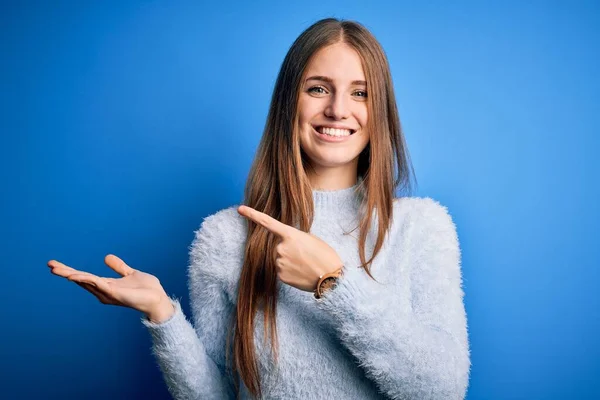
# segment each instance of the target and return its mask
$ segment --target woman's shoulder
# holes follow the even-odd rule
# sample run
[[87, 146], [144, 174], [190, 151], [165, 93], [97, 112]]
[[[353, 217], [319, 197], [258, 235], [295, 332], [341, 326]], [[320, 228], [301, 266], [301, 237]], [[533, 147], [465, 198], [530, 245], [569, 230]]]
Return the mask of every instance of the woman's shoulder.
[[217, 245], [219, 247], [237, 244], [245, 239], [247, 226], [246, 219], [237, 212], [239, 205], [235, 205], [221, 210], [204, 218], [199, 228], [195, 231], [196, 239]]
[[402, 221], [408, 225], [412, 225], [416, 224], [420, 226], [420, 231], [444, 231], [446, 230], [455, 231], [456, 227], [448, 207], [442, 204], [437, 200], [430, 197], [410, 197], [399, 197], [394, 199], [394, 206], [393, 208], [394, 220]]
[[393, 216], [395, 225], [398, 216], [397, 231], [406, 239], [407, 251], [411, 253], [415, 262], [411, 264], [411, 268], [415, 271], [415, 275], [421, 278], [428, 277], [432, 279], [451, 279], [455, 281], [460, 281], [461, 273], [461, 251], [456, 226], [450, 213], [448, 207], [429, 197], [402, 197], [394, 200], [394, 213], [399, 212]]
[[415, 214], [449, 214], [448, 208], [436, 200], [430, 197], [425, 197], [407, 196], [405, 197], [398, 197], [394, 199], [394, 211], [401, 210]]
[[243, 260], [247, 228], [247, 222], [237, 211], [238, 206], [236, 205], [221, 210], [204, 218], [198, 229], [194, 231], [195, 236], [189, 248], [190, 262], [190, 270], [201, 275], [209, 274], [214, 278], [230, 282], [239, 274]]

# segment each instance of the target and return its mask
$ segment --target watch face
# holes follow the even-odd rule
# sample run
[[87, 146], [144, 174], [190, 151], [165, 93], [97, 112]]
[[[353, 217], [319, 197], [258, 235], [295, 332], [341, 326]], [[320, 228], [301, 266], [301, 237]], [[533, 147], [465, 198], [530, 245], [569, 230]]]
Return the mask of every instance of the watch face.
[[335, 277], [329, 277], [323, 280], [323, 284], [327, 284], [329, 285], [336, 281], [338, 279]]
[[342, 275], [342, 271], [338, 270], [336, 275], [335, 273], [325, 278], [318, 283], [317, 287], [314, 291], [314, 295], [316, 298], [320, 298], [324, 292], [333, 288], [338, 284], [338, 278]]
[[321, 293], [326, 290], [331, 289], [337, 282], [337, 278], [335, 277], [329, 277], [325, 279], [324, 279], [320, 286], [321, 292]]

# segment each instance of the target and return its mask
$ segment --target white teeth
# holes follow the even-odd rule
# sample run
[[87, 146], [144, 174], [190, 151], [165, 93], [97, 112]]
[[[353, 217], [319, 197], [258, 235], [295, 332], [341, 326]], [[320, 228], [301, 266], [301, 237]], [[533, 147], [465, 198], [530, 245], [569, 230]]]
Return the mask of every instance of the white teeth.
[[351, 133], [351, 131], [346, 129], [336, 129], [334, 128], [322, 127], [321, 130], [322, 133], [327, 135], [339, 137], [342, 136], [349, 136]]

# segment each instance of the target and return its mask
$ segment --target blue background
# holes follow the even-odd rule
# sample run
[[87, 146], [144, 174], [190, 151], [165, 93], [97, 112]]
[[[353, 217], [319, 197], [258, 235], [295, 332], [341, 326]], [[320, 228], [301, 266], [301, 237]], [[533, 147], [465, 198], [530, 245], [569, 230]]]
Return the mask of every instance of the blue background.
[[180, 297], [189, 316], [186, 273], [188, 247], [204, 216], [240, 202], [247, 173], [261, 135], [275, 78], [287, 49], [300, 32], [321, 17], [333, 16], [359, 20], [370, 28], [383, 45], [391, 63], [401, 119], [418, 178], [418, 196], [431, 196], [448, 207], [457, 225], [462, 248], [465, 297], [473, 363], [468, 399], [600, 399], [600, 319], [598, 290], [600, 258], [598, 242], [598, 145], [600, 98], [600, 9], [597, 2], [522, 2], [484, 3], [331, 1], [259, 2], [250, 6], [228, 2], [135, 2], [21, 3], [0, 5], [0, 88], [2, 265], [0, 271], [2, 307], [0, 397], [7, 399], [132, 399], [169, 397], [150, 349], [150, 338], [134, 310], [103, 305], [78, 286], [50, 274], [45, 262], [53, 258], [96, 274], [113, 276], [102, 260], [107, 253], [117, 254], [132, 266], [158, 276], [169, 293]]

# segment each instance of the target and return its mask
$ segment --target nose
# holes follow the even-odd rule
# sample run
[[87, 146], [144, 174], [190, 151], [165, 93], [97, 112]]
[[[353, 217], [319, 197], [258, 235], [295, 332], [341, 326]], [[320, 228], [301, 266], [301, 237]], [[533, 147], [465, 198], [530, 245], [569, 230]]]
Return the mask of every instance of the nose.
[[350, 109], [345, 96], [336, 94], [330, 97], [330, 101], [325, 110], [325, 114], [326, 116], [335, 120], [340, 120], [348, 118], [350, 115]]

